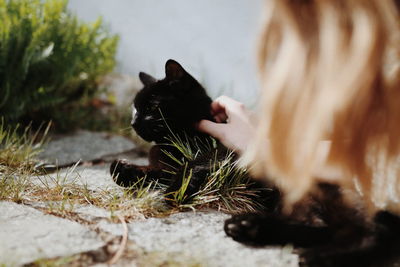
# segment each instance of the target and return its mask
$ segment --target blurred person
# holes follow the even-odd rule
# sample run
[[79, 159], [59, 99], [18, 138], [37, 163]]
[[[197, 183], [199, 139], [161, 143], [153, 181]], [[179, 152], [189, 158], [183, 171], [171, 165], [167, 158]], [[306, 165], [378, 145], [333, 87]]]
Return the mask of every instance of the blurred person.
[[303, 254], [308, 265], [365, 266], [386, 260], [399, 253], [400, 243], [400, 177], [400, 147], [399, 18], [396, 3], [391, 0], [270, 0], [265, 2], [265, 25], [262, 31], [258, 56], [262, 90], [254, 120], [243, 104], [225, 96], [217, 98], [211, 105], [216, 122], [204, 120], [199, 123], [199, 129], [217, 138], [224, 144], [241, 154], [241, 163], [246, 166], [254, 177], [275, 182], [282, 193], [282, 204], [275, 214], [246, 214], [236, 215], [226, 222], [225, 229], [228, 235], [241, 242], [258, 245], [291, 243], [305, 247], [320, 245], [318, 252]]

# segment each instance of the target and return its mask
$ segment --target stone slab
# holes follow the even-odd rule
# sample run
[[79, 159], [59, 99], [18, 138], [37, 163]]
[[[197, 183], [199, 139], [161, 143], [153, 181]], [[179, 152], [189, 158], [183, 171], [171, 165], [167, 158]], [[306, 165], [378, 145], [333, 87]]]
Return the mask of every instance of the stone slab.
[[61, 136], [56, 137], [47, 144], [39, 155], [38, 158], [50, 164], [55, 164], [59, 166], [71, 165], [79, 161], [90, 161], [100, 159], [106, 156], [120, 153], [135, 149], [137, 147], [136, 144], [127, 138], [120, 136], [103, 133], [80, 130], [71, 135]]
[[[190, 258], [192, 258], [202, 266], [219, 267], [228, 266], [232, 267], [253, 266], [283, 266], [287, 267], [298, 266], [298, 256], [292, 253], [291, 248], [287, 247], [283, 249], [278, 247], [266, 248], [250, 248], [234, 241], [230, 238], [226, 236], [223, 230], [223, 222], [230, 216], [219, 212], [211, 211], [207, 212], [192, 212], [178, 213], [166, 218], [150, 218], [145, 220], [132, 222], [128, 225], [129, 229], [129, 239], [133, 240], [137, 245], [149, 253], [153, 253], [162, 252], [174, 255], [178, 254]], [[100, 229], [107, 231], [115, 235], [121, 235], [122, 231], [120, 225], [112, 224], [103, 221], [99, 223]]]
[[15, 203], [2, 201], [0, 204], [0, 265], [11, 266], [19, 266], [43, 258], [51, 258], [61, 256], [66, 256], [78, 253], [97, 249], [104, 245], [96, 233], [81, 225], [75, 222], [50, 215], [47, 215], [33, 208]]
[[95, 191], [99, 191], [117, 189], [121, 188], [113, 181], [109, 172], [109, 168], [110, 164], [101, 164], [103, 165], [89, 166], [85, 166], [71, 167], [62, 169], [55, 173], [34, 177], [32, 177], [32, 182], [38, 185], [48, 186], [50, 187], [54, 186], [58, 184], [73, 184], [85, 186], [89, 189]]
[[103, 220], [107, 220], [111, 219], [111, 212], [105, 209], [97, 207], [97, 206], [89, 204], [80, 204], [74, 203], [72, 206], [64, 203], [61, 201], [26, 201], [23, 203], [36, 209], [45, 209], [49, 210], [53, 207], [59, 207], [64, 204], [65, 209], [72, 212], [76, 214], [79, 218], [92, 223], [98, 221]]

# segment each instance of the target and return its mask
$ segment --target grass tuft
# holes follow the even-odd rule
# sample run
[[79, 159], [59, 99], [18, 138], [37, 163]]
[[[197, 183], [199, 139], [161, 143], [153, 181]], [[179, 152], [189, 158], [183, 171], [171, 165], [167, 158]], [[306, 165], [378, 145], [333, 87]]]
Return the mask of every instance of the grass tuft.
[[29, 126], [22, 130], [17, 126], [13, 128], [6, 126], [4, 120], [1, 118], [0, 125], [0, 200], [8, 200], [16, 202], [22, 202], [24, 193], [31, 191], [29, 177], [37, 171], [35, 167], [36, 163], [35, 157], [41, 150], [43, 145], [46, 141], [46, 137], [51, 125], [50, 123], [44, 128], [44, 132], [40, 132], [40, 128], [33, 133]]
[[[182, 177], [182, 186], [175, 192], [170, 193], [167, 197], [177, 206], [182, 209], [187, 208], [194, 209], [204, 207], [211, 207], [230, 212], [234, 212], [255, 211], [263, 208], [263, 203], [259, 203], [254, 199], [261, 189], [249, 189], [252, 182], [246, 169], [238, 165], [233, 151], [227, 150], [225, 156], [221, 160], [218, 149], [226, 149], [218, 146], [217, 142], [214, 138], [210, 137], [204, 140], [197, 138], [192, 140], [186, 136], [182, 138], [175, 134], [166, 138], [169, 143], [180, 151], [185, 156], [181, 159], [177, 159], [172, 155], [164, 151], [166, 155], [176, 162], [183, 168]], [[185, 197], [185, 192], [193, 174], [193, 168], [189, 168], [189, 162], [197, 159], [200, 157], [209, 157], [209, 167], [210, 171], [205, 183], [198, 192], [191, 196]], [[187, 198], [192, 199], [188, 204]], [[200, 161], [199, 164], [204, 164]]]
[[43, 145], [46, 141], [46, 137], [51, 125], [49, 122], [42, 133], [43, 125], [33, 133], [30, 126], [29, 126], [22, 130], [22, 133], [19, 125], [13, 128], [7, 127], [3, 119], [1, 119], [0, 124], [0, 173], [9, 170], [16, 172], [23, 172], [32, 170], [36, 162], [34, 159], [36, 155], [40, 152]]

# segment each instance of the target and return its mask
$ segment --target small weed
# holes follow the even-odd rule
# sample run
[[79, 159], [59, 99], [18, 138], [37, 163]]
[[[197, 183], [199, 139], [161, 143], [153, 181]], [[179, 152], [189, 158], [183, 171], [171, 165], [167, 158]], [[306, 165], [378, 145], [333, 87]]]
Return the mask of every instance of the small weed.
[[[191, 140], [187, 137], [183, 138], [173, 134], [167, 138], [168, 142], [182, 153], [184, 157], [181, 159], [177, 159], [171, 154], [165, 151], [163, 152], [183, 168], [182, 179], [182, 184], [180, 188], [166, 197], [174, 202], [179, 208], [198, 208], [206, 206], [211, 207], [215, 207], [222, 210], [231, 212], [252, 211], [262, 208], [262, 204], [255, 201], [255, 197], [260, 189], [249, 189], [252, 182], [246, 169], [238, 166], [235, 158], [235, 154], [231, 151], [227, 151], [225, 156], [222, 160], [218, 155], [218, 146], [216, 140], [210, 137], [205, 142], [198, 139]], [[188, 167], [188, 162], [195, 160], [201, 156], [209, 156], [209, 173], [205, 183], [198, 192], [191, 196], [191, 202], [187, 204], [185, 193], [188, 185], [193, 174], [193, 169]]]
[[182, 207], [183, 207], [187, 199], [187, 197], [185, 193], [189, 184], [193, 174], [191, 169], [188, 170], [188, 164], [186, 161], [184, 164], [184, 170], [182, 176], [182, 184], [180, 188], [176, 191], [171, 193], [171, 194], [166, 196], [167, 198]]
[[29, 177], [36, 172], [35, 167], [36, 162], [35, 157], [41, 150], [42, 146], [46, 141], [46, 136], [50, 127], [50, 123], [45, 127], [44, 132], [40, 132], [40, 129], [35, 132], [32, 132], [29, 126], [20, 131], [19, 126], [12, 128], [6, 126], [3, 119], [0, 121], [0, 200], [8, 200], [16, 202], [23, 202], [24, 194], [31, 191]]
[[[108, 188], [92, 190], [87, 184], [80, 182], [80, 178], [72, 179], [69, 177], [67, 182], [62, 182], [58, 179], [54, 179], [45, 186], [33, 186], [35, 192], [31, 194], [31, 199], [34, 194], [38, 201], [46, 201], [48, 209], [51, 213], [63, 214], [74, 211], [74, 207], [79, 204], [92, 205], [108, 210], [111, 218], [116, 220], [116, 214], [123, 216], [125, 220], [135, 219], [144, 215], [149, 216], [155, 216], [165, 211], [166, 209], [162, 202], [161, 194], [155, 190], [152, 184], [145, 186], [139, 182], [130, 188], [123, 189], [117, 188]], [[41, 177], [41, 180], [48, 180], [48, 177]], [[63, 181], [64, 175], [59, 177]]]
[[31, 171], [33, 168], [35, 163], [34, 157], [40, 152], [43, 145], [46, 141], [46, 137], [51, 125], [50, 123], [45, 127], [44, 132], [41, 132], [41, 127], [33, 133], [29, 125], [20, 134], [20, 126], [12, 127], [7, 127], [3, 119], [1, 119], [0, 124], [0, 173], [4, 172], [7, 170], [14, 172], [22, 172]]
[[18, 203], [22, 202], [24, 198], [24, 193], [30, 191], [28, 179], [29, 178], [25, 175], [18, 177], [9, 174], [5, 174], [1, 179], [0, 177], [0, 200], [5, 200], [12, 201]]

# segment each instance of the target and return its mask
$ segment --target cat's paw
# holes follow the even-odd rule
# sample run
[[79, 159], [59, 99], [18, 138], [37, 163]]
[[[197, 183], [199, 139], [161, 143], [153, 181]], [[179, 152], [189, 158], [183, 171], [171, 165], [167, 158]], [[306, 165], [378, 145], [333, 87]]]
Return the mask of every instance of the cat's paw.
[[117, 159], [112, 162], [110, 166], [110, 173], [112, 176], [113, 177], [119, 173], [121, 173], [120, 172], [124, 165], [128, 164], [128, 161], [125, 159]]
[[224, 229], [227, 235], [231, 237], [236, 241], [253, 246], [276, 245], [284, 245], [292, 242], [292, 226], [284, 219], [271, 214], [248, 213], [246, 214], [235, 215], [231, 218], [225, 221]]
[[136, 183], [141, 178], [145, 176], [145, 174], [142, 169], [138, 166], [130, 163], [127, 160], [123, 159], [119, 159], [114, 161], [113, 161], [110, 167], [110, 173], [114, 181], [119, 185], [125, 187], [129, 187]]
[[127, 167], [132, 165], [125, 159], [117, 159], [112, 162], [110, 166], [110, 173], [113, 178], [114, 178], [124, 172]]
[[266, 245], [265, 241], [263, 237], [265, 231], [262, 229], [266, 226], [263, 225], [264, 217], [257, 214], [242, 214], [240, 215], [235, 215], [225, 221], [224, 229], [226, 234], [232, 238], [236, 241], [249, 245], [256, 246]]

